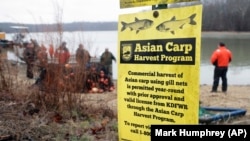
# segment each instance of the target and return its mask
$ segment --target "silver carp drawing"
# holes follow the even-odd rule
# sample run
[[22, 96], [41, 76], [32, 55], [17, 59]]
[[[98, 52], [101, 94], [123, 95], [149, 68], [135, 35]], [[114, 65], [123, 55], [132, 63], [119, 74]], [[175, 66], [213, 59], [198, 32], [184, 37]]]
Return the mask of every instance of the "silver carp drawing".
[[170, 33], [175, 34], [175, 30], [180, 29], [182, 29], [185, 24], [196, 25], [196, 21], [195, 23], [194, 19], [196, 15], [197, 14], [192, 14], [191, 16], [185, 19], [180, 20], [176, 20], [175, 15], [174, 18], [173, 16], [171, 20], [162, 22], [162, 23], [157, 26], [156, 29], [161, 32], [172, 32]]
[[135, 22], [128, 23], [122, 22], [121, 23], [123, 27], [122, 27], [121, 31], [123, 31], [128, 28], [130, 28], [132, 32], [132, 30], [135, 30], [137, 35], [138, 32], [139, 33], [140, 30], [144, 30], [149, 28], [153, 25], [153, 21], [148, 19], [144, 19], [140, 20], [137, 18], [135, 18]]

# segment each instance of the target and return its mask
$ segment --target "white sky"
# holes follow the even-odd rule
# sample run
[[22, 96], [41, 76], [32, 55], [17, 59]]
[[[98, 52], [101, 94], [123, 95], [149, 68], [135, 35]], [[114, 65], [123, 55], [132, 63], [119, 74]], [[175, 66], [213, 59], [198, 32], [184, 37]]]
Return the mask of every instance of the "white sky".
[[60, 18], [55, 17], [59, 16], [63, 17], [59, 20], [65, 23], [81, 21], [118, 21], [119, 16], [120, 14], [133, 13], [139, 12], [146, 9], [148, 9], [151, 7], [140, 7], [120, 9], [120, 0], [0, 0], [0, 22], [4, 22], [27, 23], [33, 23], [37, 24], [44, 23], [56, 23]]

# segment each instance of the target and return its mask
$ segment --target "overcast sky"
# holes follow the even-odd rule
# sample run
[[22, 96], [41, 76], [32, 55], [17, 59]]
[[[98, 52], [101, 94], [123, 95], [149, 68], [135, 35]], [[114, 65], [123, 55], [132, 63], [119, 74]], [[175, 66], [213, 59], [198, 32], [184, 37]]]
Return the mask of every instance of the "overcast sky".
[[80, 21], [117, 21], [120, 14], [130, 13], [134, 13], [142, 11], [144, 9], [148, 9], [151, 7], [141, 7], [121, 9], [119, 5], [120, 0], [0, 0], [0, 22], [4, 22], [27, 23], [36, 23], [34, 24], [43, 23], [56, 23], [58, 20], [57, 16], [61, 16], [62, 22], [66, 23]]

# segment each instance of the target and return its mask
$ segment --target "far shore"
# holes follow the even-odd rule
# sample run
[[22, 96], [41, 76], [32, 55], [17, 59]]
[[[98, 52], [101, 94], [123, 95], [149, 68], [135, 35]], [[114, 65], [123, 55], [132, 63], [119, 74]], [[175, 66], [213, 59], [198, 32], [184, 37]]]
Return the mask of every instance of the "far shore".
[[244, 39], [249, 39], [250, 35], [250, 32], [244, 32], [228, 31], [203, 31], [202, 33], [202, 37], [207, 38], [235, 38], [233, 39], [237, 38]]

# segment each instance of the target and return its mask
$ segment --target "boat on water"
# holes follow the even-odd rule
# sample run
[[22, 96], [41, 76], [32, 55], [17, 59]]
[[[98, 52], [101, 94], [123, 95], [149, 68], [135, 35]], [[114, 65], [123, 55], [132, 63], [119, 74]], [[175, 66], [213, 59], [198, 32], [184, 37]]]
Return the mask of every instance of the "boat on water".
[[[0, 50], [2, 55], [0, 56], [4, 56], [6, 57], [2, 59], [8, 59], [9, 61], [9, 57], [10, 55], [12, 59], [10, 60], [17, 62], [24, 62], [23, 57], [23, 52], [25, 48], [24, 43], [29, 41], [30, 40], [27, 35], [29, 34], [28, 29], [28, 27], [22, 26], [12, 26], [9, 28], [15, 29], [15, 31], [14, 35], [13, 35], [11, 40], [7, 40], [6, 37], [6, 33], [4, 32], [0, 32]], [[7, 51], [10, 50], [12, 51]]]
[[23, 52], [25, 48], [24, 43], [29, 41], [30, 40], [27, 36], [29, 32], [28, 31], [28, 27], [22, 26], [11, 26], [11, 28], [16, 30], [16, 31], [12, 38], [13, 46], [13, 50], [16, 57], [17, 55], [18, 59], [17, 61], [24, 61], [23, 54]]
[[13, 45], [13, 42], [9, 40], [6, 39], [6, 33], [4, 32], [0, 32], [0, 59], [5, 60], [8, 58], [7, 51], [8, 49], [12, 49]]
[[7, 40], [6, 37], [6, 33], [4, 32], [0, 32], [0, 46], [1, 56], [5, 56], [1, 59], [9, 60], [16, 63], [24, 63], [23, 53], [25, 48], [25, 42], [29, 42], [30, 40], [29, 36], [27, 35], [29, 34], [28, 27], [24, 26], [11, 26], [9, 27], [15, 30], [15, 31], [11, 39]]

